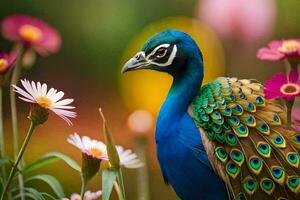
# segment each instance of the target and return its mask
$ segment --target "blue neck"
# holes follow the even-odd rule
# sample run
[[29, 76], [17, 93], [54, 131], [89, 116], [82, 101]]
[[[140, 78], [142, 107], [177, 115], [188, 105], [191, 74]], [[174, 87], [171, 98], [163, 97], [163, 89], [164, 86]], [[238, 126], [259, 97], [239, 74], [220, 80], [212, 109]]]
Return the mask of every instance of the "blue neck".
[[[185, 71], [181, 73], [177, 76], [175, 76], [173, 82], [166, 99], [161, 108], [159, 114], [157, 124], [158, 125], [168, 124], [169, 125], [175, 122], [186, 113], [189, 106], [192, 100], [197, 94], [201, 86], [203, 78], [203, 64], [200, 55], [195, 55], [187, 62]], [[170, 136], [169, 135], [169, 131], [162, 130], [157, 132], [156, 139]], [[164, 125], [159, 127], [165, 127]]]

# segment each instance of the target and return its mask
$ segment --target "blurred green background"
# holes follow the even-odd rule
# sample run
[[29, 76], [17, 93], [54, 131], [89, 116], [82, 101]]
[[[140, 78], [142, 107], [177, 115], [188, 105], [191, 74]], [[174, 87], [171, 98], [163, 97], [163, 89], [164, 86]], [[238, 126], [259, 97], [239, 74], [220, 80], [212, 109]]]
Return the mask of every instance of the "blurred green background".
[[[49, 151], [60, 151], [69, 155], [80, 162], [81, 156], [79, 152], [66, 142], [66, 137], [71, 133], [76, 132], [96, 138], [103, 138], [101, 127], [101, 122], [98, 112], [99, 106], [103, 108], [117, 142], [127, 147], [135, 148], [135, 141], [133, 135], [127, 126], [127, 118], [134, 108], [124, 103], [120, 83], [120, 67], [126, 48], [128, 52], [129, 43], [140, 34], [147, 27], [168, 17], [180, 16], [189, 17], [201, 21], [199, 16], [201, 1], [195, 0], [112, 0], [108, 1], [98, 0], [66, 0], [62, 1], [56, 0], [0, 0], [0, 19], [16, 13], [30, 15], [41, 19], [52, 25], [60, 32], [62, 39], [62, 49], [57, 53], [45, 58], [38, 57], [34, 67], [30, 70], [24, 70], [22, 77], [32, 80], [45, 82], [54, 87], [65, 91], [68, 97], [74, 97], [78, 114], [73, 127], [67, 127], [63, 121], [52, 115], [49, 122], [37, 130], [25, 155], [26, 163]], [[275, 72], [283, 70], [282, 63], [263, 62], [256, 59], [256, 52], [259, 47], [266, 46], [269, 40], [276, 39], [299, 37], [300, 33], [299, 23], [300, 19], [300, 0], [279, 0], [274, 2], [276, 10], [273, 26], [266, 36], [256, 41], [245, 43], [236, 42], [237, 38], [219, 38], [225, 57], [226, 75], [247, 78], [254, 78], [263, 81], [272, 76]], [[168, 187], [164, 185], [156, 158], [153, 127], [147, 136], [149, 140], [147, 150], [150, 177], [151, 199], [176, 199], [174, 192]], [[80, 177], [63, 163], [59, 162], [41, 170], [43, 172], [53, 174], [63, 183], [65, 190], [68, 195], [74, 192], [80, 192]], [[136, 170], [125, 170], [125, 184], [129, 200], [136, 199]], [[20, 132], [24, 133], [28, 124], [26, 117], [29, 108], [22, 102], [18, 102], [20, 128]], [[7, 148], [11, 149], [9, 136], [11, 132], [10, 123], [9, 103], [6, 95], [5, 124], [5, 130], [8, 137]], [[0, 38], [0, 50], [11, 50], [12, 44]], [[100, 187], [100, 179], [96, 176], [89, 188], [95, 190]], [[47, 186], [40, 184], [35, 185], [46, 191]], [[218, 15], [212, 11], [211, 15]], [[131, 56], [135, 53], [132, 49]]]

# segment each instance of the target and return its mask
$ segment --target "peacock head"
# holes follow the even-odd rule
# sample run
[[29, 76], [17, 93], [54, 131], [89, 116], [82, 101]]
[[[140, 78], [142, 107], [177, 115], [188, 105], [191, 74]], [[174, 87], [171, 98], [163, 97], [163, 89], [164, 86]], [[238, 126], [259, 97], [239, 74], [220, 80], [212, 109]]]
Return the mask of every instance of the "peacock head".
[[200, 62], [202, 67], [202, 56], [201, 52], [199, 48], [193, 39], [187, 34], [183, 32], [176, 30], [166, 30], [157, 33], [145, 42], [141, 50], [125, 64], [122, 70], [122, 73], [135, 70], [142, 69], [149, 69], [168, 73], [175, 77], [179, 75], [184, 71], [185, 71], [188, 65], [186, 64], [191, 60], [196, 60]]

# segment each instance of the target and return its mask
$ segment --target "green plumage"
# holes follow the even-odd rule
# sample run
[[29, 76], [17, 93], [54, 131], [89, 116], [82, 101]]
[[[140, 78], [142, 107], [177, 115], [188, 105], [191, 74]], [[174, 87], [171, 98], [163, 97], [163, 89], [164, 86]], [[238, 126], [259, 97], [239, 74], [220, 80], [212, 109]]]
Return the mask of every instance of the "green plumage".
[[251, 80], [239, 80], [235, 78], [218, 78], [217, 80], [202, 87], [198, 96], [195, 97], [192, 103], [191, 110], [192, 115], [197, 125], [205, 130], [207, 138], [214, 144], [214, 155], [218, 158], [218, 162], [213, 165], [223, 165], [224, 171], [219, 173], [226, 173], [230, 178], [225, 181], [229, 186], [234, 194], [235, 199], [252, 199], [251, 196], [258, 199], [264, 197], [263, 195], [275, 195], [274, 199], [286, 198], [287, 199], [300, 199], [300, 182], [299, 177], [300, 171], [299, 167], [300, 159], [299, 155], [300, 143], [300, 134], [292, 130], [282, 127], [286, 120], [284, 115], [285, 109], [282, 105], [275, 101], [265, 100], [263, 92], [263, 87], [258, 82]]
[[237, 164], [232, 161], [229, 161], [226, 165], [226, 170], [229, 175], [234, 179], [235, 179], [240, 172], [240, 168]]
[[271, 195], [275, 188], [275, 183], [269, 178], [264, 177], [260, 182], [260, 186], [263, 191], [269, 195]]
[[285, 175], [285, 171], [282, 167], [278, 166], [272, 166], [271, 169], [271, 174], [273, 178], [273, 180], [277, 182], [277, 183], [282, 185], [283, 183], [284, 185]]
[[223, 147], [218, 147], [215, 149], [215, 153], [217, 157], [220, 161], [225, 162], [227, 160], [228, 156], [228, 155]]
[[249, 170], [253, 172], [252, 173], [256, 174], [257, 176], [260, 173], [263, 167], [263, 162], [261, 158], [257, 156], [254, 156], [250, 157], [248, 162], [249, 164]]
[[241, 166], [243, 163], [245, 159], [244, 154], [238, 149], [233, 148], [230, 153], [230, 156], [233, 161], [238, 165]]
[[249, 176], [247, 177], [242, 181], [244, 190], [245, 190], [245, 192], [249, 194], [250, 195], [251, 195], [257, 190], [258, 186], [257, 182], [253, 177]]

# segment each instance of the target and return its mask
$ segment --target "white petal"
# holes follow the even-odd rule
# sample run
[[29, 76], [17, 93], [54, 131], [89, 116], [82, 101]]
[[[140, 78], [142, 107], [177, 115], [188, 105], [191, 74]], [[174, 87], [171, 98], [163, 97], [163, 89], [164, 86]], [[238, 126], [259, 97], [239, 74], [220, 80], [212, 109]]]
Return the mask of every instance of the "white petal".
[[27, 102], [32, 103], [37, 103], [33, 100], [21, 97], [18, 98], [20, 99]]
[[63, 99], [65, 100], [58, 101], [54, 104], [57, 105], [61, 106], [69, 104], [73, 102], [75, 100], [73, 99]]
[[55, 92], [56, 94], [56, 90], [53, 88], [51, 88], [48, 92], [46, 96], [48, 97], [46, 98], [50, 98]]
[[37, 88], [35, 82], [32, 81], [31, 84], [32, 89], [34, 93], [34, 97], [39, 96], [39, 94], [37, 90]]
[[31, 100], [34, 101], [36, 100], [28, 93], [22, 89], [17, 86], [13, 85], [14, 89], [14, 91], [26, 98]]
[[42, 84], [41, 93], [42, 91], [42, 96], [46, 96], [47, 92], [47, 86], [44, 82], [44, 84]]
[[56, 93], [57, 94], [52, 95], [51, 100], [55, 103], [59, 100], [64, 96], [64, 92], [60, 91]]
[[25, 79], [23, 80], [21, 80], [21, 82], [26, 91], [32, 96], [35, 97], [34, 95], [35, 95], [31, 85], [29, 81]]

